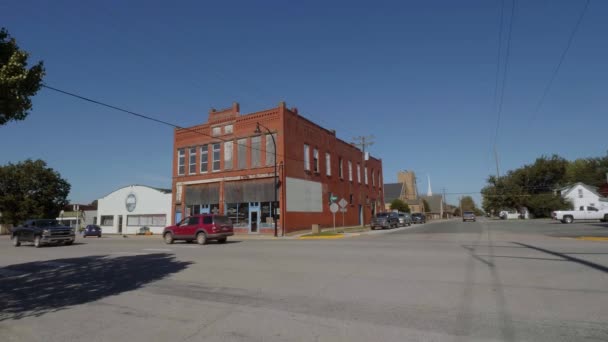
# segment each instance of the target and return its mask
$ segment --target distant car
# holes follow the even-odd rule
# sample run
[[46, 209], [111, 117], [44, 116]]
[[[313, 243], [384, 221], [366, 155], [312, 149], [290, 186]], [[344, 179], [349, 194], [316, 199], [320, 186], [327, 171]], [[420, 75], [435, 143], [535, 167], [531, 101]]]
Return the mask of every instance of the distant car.
[[409, 226], [413, 223], [411, 215], [408, 213], [400, 213], [398, 214], [399, 218], [399, 222], [400, 226]]
[[383, 229], [386, 228], [395, 228], [400, 226], [398, 213], [394, 212], [386, 212], [382, 213], [378, 213], [371, 221], [370, 225], [372, 230], [379, 228]]
[[87, 225], [82, 232], [82, 237], [85, 238], [88, 236], [95, 236], [99, 238], [101, 237], [102, 233], [101, 229], [99, 226], [95, 225]]
[[32, 219], [26, 221], [23, 225], [16, 227], [11, 230], [11, 236], [12, 242], [15, 247], [19, 247], [22, 242], [33, 242], [34, 246], [38, 248], [45, 244], [56, 243], [63, 243], [66, 245], [71, 245], [75, 240], [75, 229], [70, 227], [59, 224], [56, 220], [50, 219]]
[[198, 244], [202, 245], [206, 244], [209, 240], [215, 240], [221, 243], [225, 243], [228, 237], [234, 235], [233, 226], [232, 221], [226, 216], [220, 215], [203, 214], [186, 217], [176, 225], [166, 227], [163, 232], [163, 238], [166, 244], [171, 244], [176, 240], [184, 240], [188, 242], [196, 240]]
[[464, 211], [463, 214], [462, 218], [463, 222], [470, 221], [476, 222], [476, 217], [474, 213], [471, 211]]
[[426, 216], [422, 213], [415, 213], [411, 214], [411, 215], [413, 223], [417, 224], [418, 223], [425, 223], [426, 221]]

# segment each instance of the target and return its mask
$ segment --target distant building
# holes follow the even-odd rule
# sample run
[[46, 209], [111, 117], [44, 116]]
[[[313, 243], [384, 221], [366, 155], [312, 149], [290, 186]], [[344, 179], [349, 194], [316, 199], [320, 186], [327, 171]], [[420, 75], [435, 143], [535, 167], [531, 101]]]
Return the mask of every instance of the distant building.
[[397, 175], [398, 183], [388, 183], [384, 184], [384, 194], [385, 210], [390, 210], [390, 205], [393, 200], [400, 199], [406, 203], [410, 208], [411, 212], [423, 212], [424, 210], [422, 202], [418, 195], [416, 176], [414, 172], [405, 170], [407, 171], [400, 171]]
[[88, 204], [67, 204], [61, 211], [59, 215], [56, 219], [65, 225], [75, 228], [86, 227], [86, 225], [97, 224], [97, 205], [95, 204], [92, 205]]
[[574, 209], [577, 210], [582, 206], [590, 206], [599, 209], [608, 209], [608, 198], [601, 195], [598, 191], [598, 187], [591, 186], [580, 182], [578, 182], [570, 186], [560, 189], [561, 196], [572, 203]]

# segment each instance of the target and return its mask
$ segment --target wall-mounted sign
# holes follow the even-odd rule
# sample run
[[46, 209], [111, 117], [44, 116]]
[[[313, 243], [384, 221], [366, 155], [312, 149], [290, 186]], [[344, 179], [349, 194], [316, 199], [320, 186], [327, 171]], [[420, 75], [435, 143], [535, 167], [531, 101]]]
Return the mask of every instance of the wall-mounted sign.
[[132, 212], [136, 207], [137, 201], [136, 197], [134, 193], [130, 193], [126, 198], [125, 203], [126, 208], [128, 212]]

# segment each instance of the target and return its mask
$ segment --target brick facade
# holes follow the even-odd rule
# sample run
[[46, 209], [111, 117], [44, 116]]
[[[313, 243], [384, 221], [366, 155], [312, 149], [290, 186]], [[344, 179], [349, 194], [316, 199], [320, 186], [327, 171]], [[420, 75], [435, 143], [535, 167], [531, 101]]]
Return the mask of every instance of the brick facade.
[[[242, 116], [236, 103], [230, 108], [218, 111], [211, 109], [207, 122], [193, 127], [176, 129], [174, 135], [172, 222], [189, 214], [207, 211], [228, 215], [234, 220], [236, 233], [272, 233], [271, 210], [277, 207], [279, 234], [285, 226], [285, 233], [310, 228], [313, 223], [328, 227], [333, 225], [333, 217], [329, 208], [331, 195], [349, 202], [344, 218], [345, 225], [367, 224], [374, 212], [384, 209], [382, 189], [382, 161], [372, 157], [364, 161], [361, 150], [337, 138], [335, 132], [324, 128], [299, 115], [297, 109], [290, 109], [282, 102], [278, 107]], [[274, 168], [271, 137], [263, 127], [262, 134], [256, 134], [257, 123], [268, 128], [275, 136], [277, 149], [278, 181], [278, 207], [274, 202]], [[213, 150], [219, 146], [219, 171], [213, 169], [218, 166]], [[342, 213], [336, 213], [336, 225], [342, 225]], [[206, 173], [200, 162], [205, 160], [205, 150], [207, 158]], [[330, 167], [328, 172], [325, 154], [329, 155]], [[361, 171], [360, 182], [357, 172], [357, 164]], [[308, 145], [308, 157], [305, 156], [305, 145]], [[340, 161], [342, 161], [342, 175], [340, 175]], [[308, 171], [304, 160], [308, 160]], [[367, 177], [363, 174], [367, 168]], [[191, 160], [190, 152], [194, 152]]]

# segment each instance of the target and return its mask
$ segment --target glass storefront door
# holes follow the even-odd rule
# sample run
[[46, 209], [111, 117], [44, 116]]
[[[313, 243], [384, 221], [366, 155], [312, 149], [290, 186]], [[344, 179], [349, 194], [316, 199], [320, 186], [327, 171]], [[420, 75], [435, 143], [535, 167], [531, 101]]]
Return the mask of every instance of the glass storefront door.
[[261, 210], [259, 202], [250, 202], [249, 205], [249, 232], [252, 233], [259, 233], [260, 219], [261, 216], [260, 213]]

